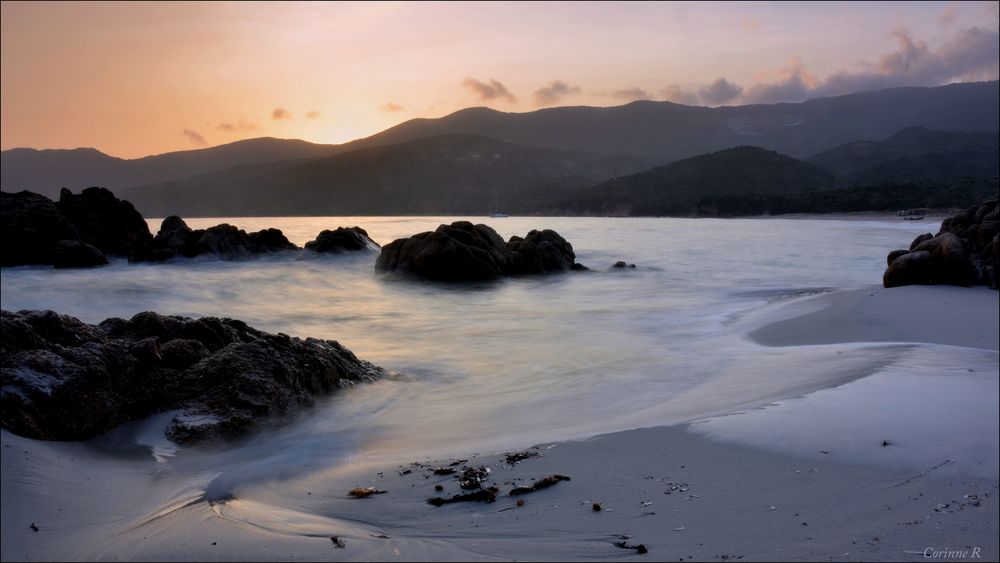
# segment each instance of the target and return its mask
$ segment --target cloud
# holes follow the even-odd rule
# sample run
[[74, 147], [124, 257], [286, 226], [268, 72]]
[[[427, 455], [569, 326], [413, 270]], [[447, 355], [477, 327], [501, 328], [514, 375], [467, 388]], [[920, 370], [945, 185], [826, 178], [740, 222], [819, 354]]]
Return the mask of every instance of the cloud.
[[279, 107], [272, 110], [272, 119], [277, 120], [292, 119], [293, 114], [285, 108]]
[[743, 88], [735, 84], [728, 82], [725, 78], [721, 77], [709, 85], [701, 87], [698, 91], [698, 98], [702, 104], [713, 106], [722, 105], [735, 99], [743, 92]]
[[406, 109], [402, 105], [392, 102], [388, 102], [381, 106], [381, 111], [390, 113], [403, 111]]
[[610, 95], [615, 98], [629, 101], [640, 100], [647, 100], [652, 97], [644, 90], [638, 87], [630, 87], [613, 91]]
[[536, 105], [543, 106], [553, 105], [568, 96], [581, 93], [581, 89], [576, 86], [572, 86], [556, 79], [548, 86], [539, 89], [534, 92], [534, 100]]
[[854, 69], [843, 69], [821, 78], [809, 72], [803, 61], [795, 56], [783, 67], [758, 73], [755, 84], [744, 87], [720, 78], [708, 85], [670, 85], [661, 92], [667, 100], [688, 105], [705, 105], [797, 102], [811, 98], [842, 95], [857, 92], [904, 86], [936, 86], [959, 81], [997, 80], [1000, 75], [1000, 32], [986, 27], [970, 27], [950, 34], [951, 38], [934, 50], [904, 27], [899, 27], [887, 34], [896, 44], [894, 49], [858, 63]]
[[698, 105], [698, 98], [696, 93], [687, 87], [676, 84], [672, 84], [664, 88], [661, 92], [666, 100], [676, 103], [686, 105]]
[[998, 79], [998, 62], [1000, 58], [1000, 34], [997, 30], [977, 27], [968, 28], [958, 32], [936, 51], [929, 49], [925, 42], [915, 39], [907, 29], [901, 27], [888, 34], [897, 41], [897, 50], [882, 54], [874, 63], [862, 63], [858, 71], [842, 71], [832, 74], [810, 92], [811, 95], [822, 96], [837, 95], [866, 90], [905, 86], [934, 86], [956, 81], [993, 80]]
[[257, 128], [256, 124], [247, 121], [243, 119], [241, 119], [235, 122], [221, 122], [216, 125], [217, 129], [229, 132], [246, 131], [251, 131]]
[[199, 133], [193, 130], [184, 127], [181, 134], [185, 136], [192, 142], [197, 145], [202, 146], [206, 145], [207, 143], [206, 139]]
[[766, 103], [797, 102], [803, 100], [810, 95], [812, 88], [817, 82], [816, 78], [807, 72], [803, 63], [797, 56], [790, 60], [788, 65], [777, 71], [777, 78], [776, 82], [754, 84], [748, 88], [742, 98], [743, 103]]
[[461, 85], [473, 91], [481, 101], [489, 101], [497, 99], [502, 99], [512, 103], [516, 103], [516, 97], [501, 83], [491, 78], [488, 84], [470, 77], [466, 77], [463, 81]]
[[311, 110], [307, 112], [305, 117], [308, 119], [320, 119], [322, 116], [321, 112], [317, 110]]

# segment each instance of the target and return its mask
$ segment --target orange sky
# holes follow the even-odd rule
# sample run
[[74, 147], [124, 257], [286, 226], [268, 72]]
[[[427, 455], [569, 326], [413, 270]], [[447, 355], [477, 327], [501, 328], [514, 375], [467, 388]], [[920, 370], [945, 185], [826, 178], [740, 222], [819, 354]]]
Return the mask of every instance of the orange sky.
[[653, 3], [195, 3], [3, 2], [0, 92], [0, 147], [93, 148], [126, 158], [225, 143], [248, 137], [271, 136], [335, 143], [365, 136], [413, 117], [437, 117], [467, 106], [485, 105], [506, 111], [527, 111], [554, 105], [615, 105], [642, 98], [708, 105], [800, 100], [805, 97], [904, 84], [923, 85], [997, 78], [997, 3]]

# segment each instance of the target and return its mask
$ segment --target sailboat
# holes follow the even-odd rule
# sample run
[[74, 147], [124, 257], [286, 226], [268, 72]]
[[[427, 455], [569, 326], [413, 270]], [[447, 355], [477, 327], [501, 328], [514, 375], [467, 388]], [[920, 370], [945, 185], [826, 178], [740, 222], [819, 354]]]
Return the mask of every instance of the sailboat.
[[509, 215], [498, 210], [498, 197], [497, 193], [494, 193], [493, 203], [488, 217], [495, 218], [505, 218], [509, 217]]

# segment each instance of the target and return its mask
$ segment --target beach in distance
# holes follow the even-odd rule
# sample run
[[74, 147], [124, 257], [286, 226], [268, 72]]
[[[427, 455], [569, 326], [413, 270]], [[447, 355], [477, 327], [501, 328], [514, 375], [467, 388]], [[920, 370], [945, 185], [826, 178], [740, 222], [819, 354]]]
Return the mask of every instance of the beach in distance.
[[[117, 261], [96, 270], [54, 270], [33, 266], [2, 269], [4, 310], [50, 308], [91, 323], [148, 310], [195, 317], [215, 315], [241, 319], [261, 330], [336, 340], [393, 374], [383, 380], [346, 389], [293, 419], [225, 447], [179, 447], [162, 437], [170, 413], [131, 423], [95, 440], [77, 443], [32, 441], [3, 430], [3, 560], [93, 559], [168, 560], [558, 560], [650, 558], [654, 560], [891, 560], [960, 559], [962, 549], [993, 559], [997, 555], [998, 292], [984, 287], [916, 286], [886, 289], [878, 285], [888, 249], [906, 246], [929, 226], [896, 218], [768, 220], [744, 219], [472, 218], [491, 225], [503, 237], [549, 227], [565, 236], [589, 271], [465, 284], [422, 282], [374, 274], [375, 254], [269, 256], [248, 260], [180, 259], [157, 265]], [[188, 220], [195, 229], [227, 221], [248, 231], [277, 226], [299, 246], [323, 229], [359, 224], [380, 244], [455, 220], [441, 217], [355, 217], [349, 218], [225, 218]], [[493, 488], [493, 502], [431, 503]], [[617, 259], [637, 264], [635, 269], [608, 269]], [[372, 487], [364, 499], [348, 493]]]

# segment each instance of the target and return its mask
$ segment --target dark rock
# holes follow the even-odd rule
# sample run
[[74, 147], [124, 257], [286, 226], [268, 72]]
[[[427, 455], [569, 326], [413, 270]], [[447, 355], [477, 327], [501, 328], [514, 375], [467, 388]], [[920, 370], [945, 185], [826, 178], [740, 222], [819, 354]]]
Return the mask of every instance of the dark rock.
[[324, 230], [318, 234], [315, 240], [310, 241], [305, 244], [305, 249], [323, 253], [341, 253], [365, 250], [377, 250], [380, 246], [372, 240], [363, 228], [357, 226], [348, 228], [338, 227], [335, 231]]
[[205, 229], [192, 230], [180, 217], [171, 216], [164, 219], [158, 232], [151, 244], [132, 255], [131, 260], [138, 262], [167, 260], [176, 256], [193, 257], [206, 254], [217, 256], [224, 259], [240, 259], [263, 253], [269, 253], [299, 249], [283, 235], [280, 230], [271, 228], [249, 233], [228, 224], [221, 224]]
[[63, 240], [56, 243], [50, 251], [51, 262], [55, 268], [77, 268], [104, 265], [108, 263], [106, 256], [97, 248], [87, 243], [75, 240]]
[[250, 248], [256, 252], [275, 252], [287, 250], [295, 250], [299, 248], [290, 242], [283, 234], [281, 230], [273, 228], [268, 228], [260, 231], [249, 233]]
[[492, 228], [481, 224], [475, 225], [466, 221], [459, 221], [448, 225], [441, 225], [435, 231], [422, 233], [393, 241], [384, 247], [375, 264], [376, 271], [405, 273], [428, 279], [442, 281], [477, 281], [492, 280], [504, 276], [558, 272], [574, 269], [575, 257], [572, 246], [553, 230], [530, 231], [525, 238], [514, 236], [506, 244]]
[[171, 422], [167, 436], [180, 443], [246, 435], [268, 417], [288, 415], [298, 409], [313, 405], [316, 396], [327, 394], [343, 386], [372, 380], [383, 373], [381, 369], [359, 359], [335, 341], [295, 338], [261, 332], [233, 319], [168, 317], [149, 312], [138, 314], [130, 320], [108, 319], [98, 326], [86, 325], [75, 318], [46, 311], [1, 312], [0, 424], [18, 434], [37, 439], [74, 440], [91, 438], [126, 421], [177, 408], [182, 411]]
[[85, 188], [80, 194], [75, 194], [64, 188], [60, 191], [60, 198], [56, 205], [62, 214], [76, 229], [81, 240], [98, 248], [105, 254], [127, 256], [139, 248], [147, 246], [153, 238], [144, 219], [129, 201], [120, 200], [108, 189], [97, 187]]
[[635, 269], [637, 265], [633, 264], [628, 264], [623, 261], [618, 261], [612, 265], [611, 269]]
[[958, 212], [942, 221], [941, 230], [937, 235], [924, 234], [914, 239], [908, 251], [894, 250], [887, 257], [887, 268], [883, 277], [883, 284], [886, 288], [915, 284], [947, 284], [964, 286], [977, 285], [986, 285], [997, 289], [997, 240], [1000, 223], [997, 218], [998, 202], [994, 199]]
[[915, 250], [918, 245], [924, 242], [933, 238], [935, 236], [931, 233], [926, 233], [921, 235], [920, 235], [913, 240], [909, 248], [909, 252]]
[[26, 191], [16, 193], [0, 192], [0, 252], [0, 265], [7, 266], [30, 264], [51, 264], [50, 250], [60, 240], [79, 240], [77, 231], [63, 215], [52, 201], [41, 195]]
[[887, 266], [891, 265], [896, 259], [908, 253], [910, 251], [901, 249], [897, 249], [890, 252], [887, 256]]
[[118, 199], [107, 189], [92, 187], [76, 195], [63, 188], [58, 204], [43, 196], [25, 191], [14, 194], [3, 192], [0, 196], [0, 213], [2, 241], [2, 266], [25, 264], [54, 264], [58, 267], [85, 267], [108, 263], [104, 255], [129, 255], [138, 248], [148, 246], [152, 239], [145, 221], [129, 202]]

